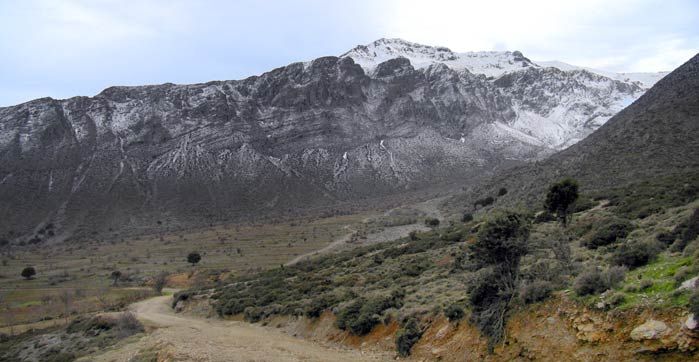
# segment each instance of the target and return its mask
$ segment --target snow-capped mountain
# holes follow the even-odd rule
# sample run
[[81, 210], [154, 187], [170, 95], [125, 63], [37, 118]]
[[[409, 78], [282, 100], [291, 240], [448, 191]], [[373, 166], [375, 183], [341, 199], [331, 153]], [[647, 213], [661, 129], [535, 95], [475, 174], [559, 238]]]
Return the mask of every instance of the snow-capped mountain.
[[553, 150], [560, 150], [573, 144], [586, 136], [603, 124], [612, 116], [642, 95], [644, 91], [666, 73], [629, 73], [621, 74], [602, 72], [558, 62], [533, 62], [518, 51], [456, 53], [444, 47], [434, 47], [409, 42], [399, 39], [380, 39], [370, 44], [358, 46], [340, 56], [351, 58], [369, 74], [376, 74], [378, 65], [390, 59], [406, 58], [415, 69], [425, 69], [438, 65], [443, 65], [457, 72], [466, 72], [484, 76], [483, 81], [495, 84], [500, 92], [509, 99], [515, 116], [510, 122], [493, 124], [493, 132], [506, 134], [523, 142]]
[[369, 45], [359, 46], [339, 57], [322, 57], [306, 63], [294, 63], [248, 79], [188, 85], [167, 84], [137, 87], [112, 87], [95, 96], [58, 100], [44, 98], [0, 110], [0, 236], [35, 238], [33, 232], [50, 223], [63, 232], [56, 235], [88, 234], [107, 229], [150, 227], [163, 218], [179, 225], [209, 223], [213, 220], [249, 218], [263, 213], [296, 213], [300, 210], [357, 203], [364, 205], [388, 196], [428, 190], [438, 185], [461, 185], [500, 166], [537, 160], [586, 136], [646, 90], [637, 83], [612, 79], [583, 69], [564, 70], [537, 65], [518, 52], [453, 53], [447, 49], [383, 39]]

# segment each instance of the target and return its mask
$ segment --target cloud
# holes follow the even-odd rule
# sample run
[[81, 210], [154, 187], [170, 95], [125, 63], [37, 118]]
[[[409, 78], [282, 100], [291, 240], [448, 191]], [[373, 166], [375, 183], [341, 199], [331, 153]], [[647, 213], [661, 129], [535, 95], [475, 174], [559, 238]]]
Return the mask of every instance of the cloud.
[[110, 85], [133, 85], [170, 82], [189, 83], [221, 79], [239, 79], [291, 63], [328, 55], [338, 55], [358, 44], [365, 44], [382, 37], [396, 37], [431, 45], [443, 45], [457, 51], [482, 50], [519, 50], [532, 59], [554, 60], [617, 71], [648, 71], [672, 69], [696, 53], [699, 40], [699, 2], [692, 0], [659, 1], [653, 0], [589, 0], [582, 2], [532, 0], [526, 1], [402, 0], [331, 2], [320, 0], [274, 1], [238, 0], [211, 0], [207, 1], [161, 0], [125, 1], [109, 0], [25, 0], [0, 2], [0, 107], [42, 96], [62, 98], [78, 95], [93, 95]]

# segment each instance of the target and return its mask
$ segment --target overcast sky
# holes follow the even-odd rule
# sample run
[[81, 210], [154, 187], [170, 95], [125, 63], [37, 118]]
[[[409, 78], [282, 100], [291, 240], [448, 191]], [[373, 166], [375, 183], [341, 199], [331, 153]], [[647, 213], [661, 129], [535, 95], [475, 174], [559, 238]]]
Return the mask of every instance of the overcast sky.
[[533, 60], [555, 60], [612, 71], [654, 71], [674, 69], [699, 51], [699, 0], [611, 0], [562, 1], [368, 0], [338, 1], [318, 0], [291, 1], [251, 0], [208, 1], [64, 0], [0, 0], [0, 107], [42, 97], [66, 98], [77, 95], [94, 95], [110, 85], [135, 85], [171, 82], [190, 83], [226, 79], [238, 79], [293, 62], [308, 60], [325, 55], [338, 55], [359, 44], [365, 44], [382, 37], [396, 37], [425, 44], [446, 46], [455, 51], [500, 50], [519, 50]]

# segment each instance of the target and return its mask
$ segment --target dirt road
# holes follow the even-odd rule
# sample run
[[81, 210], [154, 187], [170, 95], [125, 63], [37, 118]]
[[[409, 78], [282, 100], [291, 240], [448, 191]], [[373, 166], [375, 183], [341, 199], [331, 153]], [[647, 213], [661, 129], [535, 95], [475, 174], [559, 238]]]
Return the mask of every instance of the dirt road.
[[250, 324], [243, 322], [207, 319], [186, 315], [175, 314], [169, 306], [172, 297], [164, 296], [154, 298], [132, 305], [131, 309], [144, 324], [156, 327], [154, 331], [137, 341], [119, 347], [98, 356], [89, 356], [88, 361], [128, 361], [140, 351], [161, 351], [160, 356], [166, 356], [166, 361], [349, 361], [384, 361], [392, 359], [389, 354], [375, 354], [337, 347], [323, 345], [290, 336], [273, 328]]

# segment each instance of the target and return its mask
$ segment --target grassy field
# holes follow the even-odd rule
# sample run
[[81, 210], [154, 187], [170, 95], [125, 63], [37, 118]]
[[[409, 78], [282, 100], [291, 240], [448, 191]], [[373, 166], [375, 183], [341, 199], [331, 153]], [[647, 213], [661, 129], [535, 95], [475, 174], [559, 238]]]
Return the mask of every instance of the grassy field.
[[[71, 315], [108, 309], [117, 309], [129, 303], [152, 294], [148, 285], [153, 277], [163, 272], [170, 274], [170, 285], [182, 287], [194, 286], [201, 280], [189, 277], [193, 274], [202, 276], [252, 273], [278, 266], [297, 256], [322, 248], [340, 236], [346, 234], [348, 226], [356, 225], [360, 229], [364, 220], [371, 219], [372, 214], [367, 214], [344, 216], [267, 225], [222, 225], [183, 232], [164, 232], [112, 243], [98, 242], [53, 245], [21, 250], [5, 250], [1, 257], [0, 286], [0, 331], [9, 332], [8, 326], [42, 321], [46, 324]], [[202, 256], [201, 262], [194, 267], [186, 262], [186, 255], [197, 250]], [[26, 266], [33, 266], [38, 274], [27, 281], [19, 275]], [[123, 275], [115, 286], [110, 276], [116, 269]]]

